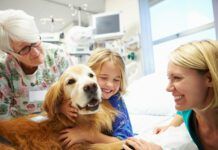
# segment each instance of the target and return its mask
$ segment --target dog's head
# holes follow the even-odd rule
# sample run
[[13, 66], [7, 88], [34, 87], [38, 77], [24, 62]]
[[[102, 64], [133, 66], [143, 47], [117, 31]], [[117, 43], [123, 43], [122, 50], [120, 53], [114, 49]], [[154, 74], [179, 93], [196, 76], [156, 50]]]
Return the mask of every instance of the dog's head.
[[59, 112], [59, 108], [62, 103], [62, 101], [67, 100], [71, 101], [73, 107], [77, 108], [79, 110], [79, 114], [90, 114], [94, 113], [98, 110], [100, 102], [101, 102], [101, 91], [99, 86], [97, 82], [97, 79], [94, 72], [87, 66], [83, 65], [76, 65], [67, 69], [61, 76], [58, 81], [51, 86], [48, 91], [46, 95], [43, 107], [47, 111], [48, 115], [48, 117], [52, 117], [57, 113]]

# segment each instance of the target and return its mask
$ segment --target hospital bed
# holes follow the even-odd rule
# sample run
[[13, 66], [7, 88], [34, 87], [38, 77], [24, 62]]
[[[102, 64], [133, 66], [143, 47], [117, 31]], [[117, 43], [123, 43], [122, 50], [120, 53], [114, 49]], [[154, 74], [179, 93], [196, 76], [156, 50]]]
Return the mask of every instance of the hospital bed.
[[157, 135], [153, 134], [153, 130], [155, 127], [168, 124], [176, 113], [175, 107], [174, 106], [174, 102], [173, 98], [170, 93], [166, 91], [166, 87], [168, 83], [168, 79], [167, 78], [166, 73], [155, 73], [143, 77], [139, 79], [134, 81], [129, 85], [127, 89], [127, 93], [123, 96], [128, 109], [133, 128], [134, 134], [135, 132], [137, 138], [140, 138], [161, 145], [164, 150], [197, 150], [196, 146], [193, 142], [184, 124], [179, 127], [175, 128], [176, 127], [171, 127], [166, 131], [162, 133]]

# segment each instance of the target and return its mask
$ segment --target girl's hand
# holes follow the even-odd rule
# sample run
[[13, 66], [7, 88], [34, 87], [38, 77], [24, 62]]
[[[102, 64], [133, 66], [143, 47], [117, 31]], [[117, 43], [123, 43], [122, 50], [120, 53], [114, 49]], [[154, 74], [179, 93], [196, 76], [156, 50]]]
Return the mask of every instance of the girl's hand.
[[154, 134], [158, 134], [163, 132], [167, 130], [170, 126], [169, 125], [165, 125], [167, 126], [156, 127], [153, 132]]
[[63, 101], [60, 107], [60, 110], [59, 111], [65, 115], [69, 119], [73, 122], [75, 122], [76, 117], [78, 116], [78, 112], [77, 108], [75, 108], [72, 106], [70, 101], [65, 101], [67, 100]]
[[71, 128], [65, 129], [60, 132], [61, 135], [59, 136], [59, 140], [61, 143], [62, 147], [64, 147], [68, 149], [74, 144], [79, 143], [85, 141], [86, 134], [84, 134], [82, 130], [81, 130], [76, 127], [75, 128]]
[[153, 143], [147, 142], [141, 139], [132, 138], [128, 138], [125, 142], [124, 146], [123, 144], [123, 149], [126, 150], [162, 150], [162, 148], [158, 145]]

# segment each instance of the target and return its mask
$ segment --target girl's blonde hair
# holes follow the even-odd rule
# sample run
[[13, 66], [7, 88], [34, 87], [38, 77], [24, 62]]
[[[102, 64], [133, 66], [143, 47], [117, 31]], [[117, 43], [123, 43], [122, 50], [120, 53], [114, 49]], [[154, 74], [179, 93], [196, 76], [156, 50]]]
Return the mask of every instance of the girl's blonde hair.
[[91, 55], [87, 63], [90, 68], [97, 74], [99, 73], [102, 68], [103, 64], [106, 62], [110, 61], [114, 63], [120, 69], [121, 73], [121, 83], [119, 92], [122, 94], [124, 94], [126, 91], [127, 82], [125, 68], [125, 64], [120, 54], [112, 50], [107, 49], [103, 48], [99, 48], [99, 49], [94, 50]]
[[181, 46], [172, 52], [170, 56], [170, 61], [175, 64], [186, 68], [196, 69], [199, 73], [209, 72], [211, 75], [212, 80], [214, 97], [213, 98], [211, 102], [205, 109], [218, 107], [218, 43], [217, 41], [207, 40], [201, 40], [203, 41], [192, 42]]
[[21, 41], [30, 43], [34, 43], [39, 40], [39, 33], [38, 28], [37, 28], [33, 17], [25, 13], [24, 11], [20, 10], [7, 9], [7, 10], [0, 11], [0, 50], [9, 53], [12, 51], [10, 44], [11, 40]]

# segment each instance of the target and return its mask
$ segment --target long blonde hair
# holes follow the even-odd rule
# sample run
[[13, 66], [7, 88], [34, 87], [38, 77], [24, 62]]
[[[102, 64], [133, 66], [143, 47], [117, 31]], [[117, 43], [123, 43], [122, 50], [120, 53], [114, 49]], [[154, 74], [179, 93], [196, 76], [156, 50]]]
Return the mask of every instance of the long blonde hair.
[[203, 41], [198, 41], [189, 43], [181, 46], [172, 52], [170, 56], [170, 61], [173, 63], [182, 67], [193, 69], [197, 70], [199, 73], [206, 72], [208, 71], [211, 75], [213, 87], [214, 96], [211, 102], [206, 109], [218, 107], [218, 43], [217, 41], [207, 40], [201, 40]]
[[120, 69], [121, 73], [121, 83], [119, 92], [122, 94], [124, 94], [126, 91], [127, 82], [125, 68], [125, 64], [120, 54], [112, 50], [107, 49], [103, 48], [99, 48], [95, 50], [94, 50], [91, 55], [87, 63], [90, 68], [97, 74], [101, 69], [104, 63], [110, 61], [114, 63]]

